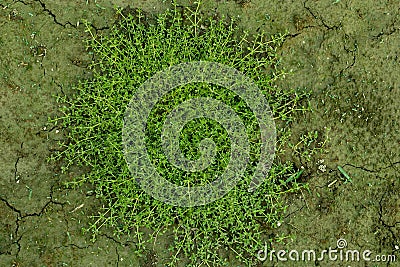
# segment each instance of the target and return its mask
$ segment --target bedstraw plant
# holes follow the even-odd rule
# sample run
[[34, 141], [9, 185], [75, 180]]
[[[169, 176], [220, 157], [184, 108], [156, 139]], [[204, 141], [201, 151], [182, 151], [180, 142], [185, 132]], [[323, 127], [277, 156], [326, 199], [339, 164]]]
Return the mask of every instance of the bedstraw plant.
[[[66, 129], [66, 138], [59, 151], [51, 158], [63, 162], [62, 170], [67, 171], [73, 166], [89, 168], [86, 173], [66, 183], [69, 188], [87, 183], [94, 185], [96, 195], [104, 204], [102, 209], [92, 215], [92, 223], [86, 228], [95, 238], [105, 226], [113, 229], [116, 235], [126, 234], [133, 235], [136, 241], [136, 252], [139, 256], [154, 242], [168, 232], [174, 235], [165, 264], [171, 266], [222, 266], [228, 264], [228, 258], [233, 255], [246, 266], [256, 263], [257, 252], [268, 238], [270, 229], [279, 225], [283, 218], [286, 207], [282, 198], [285, 194], [298, 191], [305, 185], [298, 182], [299, 167], [283, 157], [290, 135], [289, 128], [296, 112], [305, 112], [310, 110], [307, 99], [311, 93], [306, 90], [278, 88], [274, 83], [285, 74], [279, 67], [277, 50], [285, 38], [285, 34], [269, 36], [264, 33], [252, 35], [240, 29], [234, 20], [226, 17], [208, 17], [201, 12], [201, 6], [199, 2], [193, 7], [181, 7], [174, 5], [162, 14], [150, 15], [138, 9], [128, 8], [117, 10], [118, 20], [105, 36], [97, 33], [87, 25], [87, 32], [91, 35], [86, 47], [95, 56], [90, 68], [94, 76], [77, 84], [72, 95], [58, 97], [61, 108], [60, 114], [50, 122]], [[179, 63], [199, 60], [218, 62], [237, 69], [253, 80], [268, 100], [276, 122], [278, 135], [276, 159], [265, 182], [254, 192], [247, 191], [249, 181], [259, 156], [260, 135], [254, 115], [244, 101], [230, 91], [211, 84], [191, 84], [177, 88], [162, 99], [153, 110], [147, 124], [147, 148], [149, 156], [162, 176], [178, 184], [202, 184], [210, 181], [223, 171], [229, 158], [230, 141], [224, 128], [216, 122], [206, 119], [197, 119], [187, 124], [181, 133], [180, 148], [188, 159], [198, 159], [198, 144], [203, 138], [212, 137], [217, 146], [215, 162], [203, 172], [189, 174], [172, 166], [162, 151], [160, 137], [162, 126], [168, 112], [181, 103], [193, 97], [206, 96], [220, 100], [232, 107], [245, 124], [251, 151], [245, 177], [224, 197], [208, 205], [187, 208], [168, 205], [152, 198], [141, 189], [127, 168], [121, 144], [124, 110], [138, 87], [157, 72]]]

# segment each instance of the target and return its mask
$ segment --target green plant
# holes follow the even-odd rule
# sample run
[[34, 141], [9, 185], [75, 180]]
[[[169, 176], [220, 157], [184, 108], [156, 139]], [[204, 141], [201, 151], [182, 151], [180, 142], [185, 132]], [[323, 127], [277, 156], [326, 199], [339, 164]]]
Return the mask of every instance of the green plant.
[[[71, 166], [88, 166], [90, 171], [66, 184], [70, 187], [90, 183], [94, 185], [96, 194], [105, 204], [104, 209], [92, 217], [93, 221], [88, 229], [95, 238], [103, 226], [113, 227], [115, 234], [133, 233], [137, 241], [137, 253], [141, 254], [148, 244], [158, 238], [169, 229], [175, 234], [168, 264], [176, 265], [180, 258], [185, 258], [189, 265], [223, 265], [227, 263], [227, 254], [232, 253], [246, 265], [256, 262], [256, 251], [263, 247], [269, 228], [280, 224], [286, 207], [282, 200], [282, 195], [302, 189], [303, 185], [295, 181], [299, 171], [293, 164], [282, 157], [290, 135], [289, 127], [295, 111], [308, 111], [310, 106], [302, 104], [311, 92], [276, 88], [273, 83], [285, 73], [278, 70], [279, 61], [276, 50], [284, 41], [285, 35], [267, 36], [263, 33], [253, 36], [240, 30], [234, 21], [225, 18], [215, 19], [202, 15], [198, 3], [195, 9], [181, 9], [175, 5], [164, 13], [156, 16], [150, 16], [137, 9], [117, 10], [119, 19], [106, 36], [96, 35], [88, 25], [87, 30], [91, 36], [87, 46], [96, 57], [90, 67], [93, 71], [93, 79], [82, 81], [77, 85], [73, 96], [58, 97], [62, 114], [50, 121], [68, 129], [66, 142], [62, 144], [62, 150], [52, 157], [56, 160], [64, 159], [63, 171], [68, 171]], [[201, 173], [188, 174], [172, 166], [162, 152], [160, 138], [163, 123], [169, 111], [187, 99], [200, 96], [206, 96], [221, 100], [232, 107], [244, 122], [251, 150], [251, 157], [244, 178], [224, 197], [208, 205], [188, 208], [171, 206], [154, 199], [142, 191], [126, 166], [121, 144], [121, 133], [125, 108], [139, 86], [157, 72], [176, 64], [195, 60], [218, 62], [235, 68], [254, 80], [269, 102], [279, 128], [277, 157], [266, 180], [255, 192], [249, 193], [246, 188], [259, 156], [260, 138], [256, 120], [246, 103], [229, 90], [208, 84], [191, 84], [177, 88], [157, 104], [148, 120], [147, 133], [147, 149], [153, 163], [162, 176], [178, 184], [206, 184], [222, 171], [228, 159], [230, 143], [226, 131], [216, 122], [205, 119], [195, 120], [187, 124], [181, 133], [180, 146], [184, 154], [191, 159], [199, 158], [198, 145], [203, 137], [212, 137], [217, 145], [217, 158], [212, 167]], [[147, 236], [145, 229], [150, 229], [153, 233]], [[283, 181], [290, 181], [290, 187]]]

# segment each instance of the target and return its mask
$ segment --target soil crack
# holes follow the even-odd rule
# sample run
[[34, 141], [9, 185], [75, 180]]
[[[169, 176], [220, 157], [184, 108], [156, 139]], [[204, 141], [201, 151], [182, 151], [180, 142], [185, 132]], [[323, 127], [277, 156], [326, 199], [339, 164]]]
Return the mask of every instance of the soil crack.
[[379, 202], [379, 213], [378, 211], [379, 216], [379, 220], [381, 224], [392, 236], [392, 247], [394, 247], [399, 243], [398, 236], [394, 231], [393, 228], [394, 228], [398, 225], [396, 224], [400, 224], [400, 221], [396, 222], [392, 225], [387, 224], [383, 217], [383, 207], [382, 202], [387, 195], [388, 194], [384, 193], [381, 198]]
[[357, 166], [349, 163], [347, 164], [342, 165], [344, 166], [348, 166], [358, 169], [360, 169], [367, 172], [374, 173], [378, 173], [382, 171], [387, 169], [395, 167], [393, 166], [399, 164], [400, 164], [400, 162], [395, 162], [385, 167], [380, 168], [376, 170], [370, 169], [367, 168], [362, 166]]
[[[70, 26], [76, 29], [78, 28], [78, 25], [76, 25], [70, 22], [71, 21], [67, 21], [64, 23], [60, 22], [55, 13], [47, 7], [43, 0], [34, 0], [34, 3], [38, 3], [41, 7], [43, 12], [47, 13], [49, 15], [53, 18], [54, 23], [64, 28], [65, 28], [68, 26]], [[97, 32], [111, 28], [109, 26], [99, 27], [97, 27], [91, 23], [88, 24]], [[21, 3], [25, 5], [31, 5], [30, 3], [26, 3], [26, 2], [22, 0], [19, 0], [15, 2], [17, 3]], [[5, 6], [1, 5], [1, 7], [6, 8], [9, 6]]]
[[68, 24], [69, 25], [73, 27], [76, 28], [77, 26], [68, 21], [67, 22], [63, 24], [57, 20], [57, 16], [49, 9], [47, 8], [45, 3], [40, 0], [36, 0], [41, 6], [44, 12], [45, 12], [50, 15], [53, 19], [53, 20], [56, 24], [61, 26], [65, 28]]
[[304, 7], [311, 16], [316, 20], [320, 22], [320, 26], [321, 25], [328, 30], [336, 30], [342, 27], [342, 23], [341, 22], [337, 25], [335, 25], [331, 26], [326, 23], [322, 16], [321, 16], [315, 12], [312, 11], [311, 7], [307, 6], [307, 4], [309, 0], [306, 0], [303, 4]]
[[[378, 39], [383, 36], [389, 36], [394, 34], [399, 31], [400, 31], [400, 25], [397, 25], [396, 27], [396, 23], [398, 23], [398, 20], [394, 19], [392, 23], [384, 29], [378, 34], [372, 37], [375, 39]], [[399, 7], [398, 11], [394, 17], [398, 17], [400, 14], [400, 9]]]

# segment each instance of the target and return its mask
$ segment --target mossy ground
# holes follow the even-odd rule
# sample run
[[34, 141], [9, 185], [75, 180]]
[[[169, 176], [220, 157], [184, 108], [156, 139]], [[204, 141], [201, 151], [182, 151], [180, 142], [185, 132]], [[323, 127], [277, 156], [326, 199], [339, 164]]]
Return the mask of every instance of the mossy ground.
[[[321, 157], [324, 161], [305, 163], [300, 157], [294, 158], [308, 170], [301, 180], [309, 182], [311, 194], [305, 192], [287, 199], [289, 206], [288, 215], [275, 233], [292, 234], [296, 239], [287, 241], [287, 249], [324, 249], [335, 246], [338, 238], [346, 238], [351, 249], [369, 249], [375, 253], [399, 255], [399, 180], [397, 172], [399, 157], [398, 113], [399, 89], [399, 72], [398, 45], [400, 41], [398, 7], [395, 2], [377, 1], [286, 1], [253, 1], [240, 4], [230, 1], [207, 1], [204, 7], [211, 13], [217, 11], [241, 18], [243, 26], [253, 30], [260, 28], [273, 34], [289, 29], [291, 35], [279, 50], [286, 68], [294, 71], [278, 84], [284, 88], [308, 87], [314, 90], [312, 101], [315, 112], [299, 117], [293, 130], [293, 136], [305, 130], [318, 130], [324, 133], [324, 127], [330, 128], [330, 141], [327, 145], [327, 152]], [[87, 217], [102, 205], [93, 198], [93, 188], [74, 190], [62, 190], [59, 182], [67, 180], [84, 170], [76, 170], [68, 175], [61, 175], [57, 167], [47, 163], [46, 159], [56, 147], [56, 142], [61, 139], [65, 129], [47, 128], [47, 117], [58, 109], [52, 95], [68, 93], [78, 79], [92, 76], [85, 67], [91, 59], [84, 49], [81, 40], [87, 38], [82, 23], [77, 23], [83, 18], [90, 19], [98, 30], [105, 33], [115, 18], [111, 9], [113, 5], [127, 6], [125, 1], [104, 2], [84, 1], [2, 1], [0, 10], [1, 40], [0, 68], [1, 138], [1, 201], [0, 260], [2, 266], [132, 266], [151, 266], [162, 261], [163, 244], [158, 244], [141, 259], [134, 257], [135, 244], [130, 241], [114, 240], [110, 234], [104, 234], [93, 245], [81, 234], [81, 230], [88, 222]], [[151, 12], [162, 12], [168, 4], [147, 1], [131, 4]], [[352, 176], [353, 183], [347, 183], [337, 170], [339, 164]], [[396, 266], [396, 264], [368, 263], [367, 266]], [[337, 262], [325, 262], [320, 266], [338, 266]], [[281, 262], [274, 266], [291, 266]], [[325, 173], [318, 168], [325, 164]], [[271, 244], [278, 249], [282, 244]]]

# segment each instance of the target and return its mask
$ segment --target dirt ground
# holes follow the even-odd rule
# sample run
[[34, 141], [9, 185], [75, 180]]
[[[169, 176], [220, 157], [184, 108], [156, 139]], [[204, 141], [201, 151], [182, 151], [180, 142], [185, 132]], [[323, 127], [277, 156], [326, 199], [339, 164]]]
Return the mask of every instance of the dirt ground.
[[[370, 261], [281, 261], [277, 258], [259, 263], [265, 266], [400, 266], [400, 181], [398, 173], [400, 166], [399, 104], [400, 100], [400, 1], [390, 0], [286, 0], [255, 0], [239, 2], [218, 0], [204, 2], [204, 8], [212, 12], [218, 12], [242, 19], [242, 26], [250, 30], [260, 29], [272, 34], [289, 30], [289, 36], [279, 52], [282, 57], [282, 65], [291, 71], [278, 85], [285, 88], [311, 88], [314, 93], [311, 100], [315, 112], [299, 116], [292, 131], [317, 130], [324, 134], [330, 129], [327, 150], [318, 161], [309, 163], [297, 161], [307, 169], [301, 179], [310, 183], [310, 191], [290, 196], [287, 216], [275, 233], [293, 236], [282, 243], [270, 244], [277, 250], [320, 250], [336, 249], [346, 241], [348, 250], [371, 251]], [[60, 170], [46, 160], [62, 138], [64, 129], [49, 127], [46, 118], [56, 113], [57, 105], [53, 96], [68, 93], [75, 82], [91, 75], [86, 68], [92, 57], [85, 50], [82, 40], [88, 37], [82, 22], [87, 19], [98, 32], [106, 32], [115, 19], [113, 7], [140, 7], [149, 12], [160, 12], [169, 4], [152, 0], [137, 1], [33, 0], [18, 1], [0, 0], [0, 241], [0, 266], [161, 266], [163, 252], [150, 249], [145, 258], [137, 258], [134, 253], [135, 245], [133, 241], [114, 238], [111, 233], [101, 235], [94, 244], [80, 230], [88, 224], [87, 216], [95, 214], [100, 204], [94, 197], [90, 187], [84, 187], [78, 190], [65, 190], [60, 184], [77, 174], [60, 175]], [[353, 181], [348, 183], [336, 166], [342, 166]], [[387, 256], [385, 261], [377, 261], [376, 255]]]

